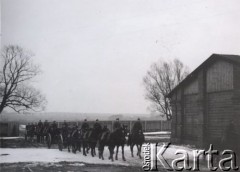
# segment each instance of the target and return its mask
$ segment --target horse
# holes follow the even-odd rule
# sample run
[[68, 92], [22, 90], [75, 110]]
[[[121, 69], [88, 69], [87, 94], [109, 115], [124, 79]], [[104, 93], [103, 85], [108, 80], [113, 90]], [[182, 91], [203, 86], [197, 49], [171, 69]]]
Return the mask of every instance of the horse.
[[82, 130], [78, 129], [76, 129], [72, 132], [71, 136], [70, 141], [71, 139], [72, 151], [74, 153], [76, 153], [77, 149], [80, 153], [81, 152], [82, 138]]
[[63, 147], [68, 149], [68, 151], [69, 153], [72, 145], [72, 139], [71, 134], [72, 132], [72, 128], [68, 127], [66, 128], [62, 128], [61, 133], [62, 133], [63, 141]]
[[28, 125], [26, 128], [25, 140], [27, 141], [30, 140], [28, 141], [33, 142], [34, 141], [35, 127], [34, 125]]
[[46, 142], [47, 141], [48, 133], [50, 127], [48, 126], [44, 126], [43, 129], [42, 133], [43, 137], [43, 142]]
[[92, 129], [87, 129], [89, 130], [82, 131], [82, 139], [83, 153], [84, 156], [87, 156], [87, 154], [90, 148], [89, 149], [89, 144], [88, 139], [90, 134], [90, 130]]
[[110, 133], [108, 145], [109, 150], [110, 154], [109, 159], [113, 161], [114, 161], [113, 158], [114, 150], [115, 146], [116, 148], [115, 160], [118, 160], [118, 154], [119, 148], [121, 145], [122, 151], [122, 160], [125, 161], [126, 161], [126, 159], [124, 155], [124, 146], [126, 142], [127, 130], [128, 129], [124, 126], [121, 127], [115, 130], [111, 133]]
[[99, 140], [99, 138], [102, 132], [102, 128], [94, 128], [90, 130], [88, 139], [88, 143], [89, 147], [91, 150], [91, 154], [93, 157], [97, 154], [96, 153], [95, 149]]
[[98, 143], [98, 147], [99, 159], [100, 159], [104, 160], [103, 151], [104, 153], [104, 148], [105, 146], [109, 146], [110, 140], [110, 132], [108, 129], [107, 131], [103, 131], [100, 136], [99, 139]]
[[139, 131], [131, 133], [128, 137], [128, 145], [130, 145], [131, 155], [133, 157], [134, 157], [133, 153], [133, 149], [136, 144], [137, 147], [137, 157], [138, 155], [141, 160], [142, 156], [141, 158], [141, 152], [142, 144], [144, 143], [145, 139], [144, 135], [142, 131], [143, 130], [139, 130]]
[[37, 142], [40, 143], [44, 143], [44, 132], [43, 134], [44, 130], [44, 127], [42, 126], [36, 126], [36, 132], [35, 133], [37, 137]]

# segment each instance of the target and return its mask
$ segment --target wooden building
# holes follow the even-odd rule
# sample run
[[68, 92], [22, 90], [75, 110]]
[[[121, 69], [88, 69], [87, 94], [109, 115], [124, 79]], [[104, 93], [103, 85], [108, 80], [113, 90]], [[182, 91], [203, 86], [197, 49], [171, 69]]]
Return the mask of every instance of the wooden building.
[[190, 74], [178, 85], [169, 93], [168, 97], [170, 98], [171, 102], [173, 118], [172, 120], [171, 139], [172, 142], [183, 144], [193, 144], [201, 147], [216, 143], [220, 141], [224, 133], [226, 128], [233, 119], [238, 130], [240, 129], [240, 56], [234, 55], [227, 55], [213, 54]]
[[0, 122], [0, 137], [14, 137], [19, 136], [19, 124], [15, 122]]

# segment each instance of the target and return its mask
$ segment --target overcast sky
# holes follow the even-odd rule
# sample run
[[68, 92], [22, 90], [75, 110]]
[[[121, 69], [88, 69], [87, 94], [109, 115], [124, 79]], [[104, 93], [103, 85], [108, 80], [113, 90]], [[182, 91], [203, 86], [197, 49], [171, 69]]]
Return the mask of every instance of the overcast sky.
[[11, 44], [17, 44], [35, 53], [35, 62], [40, 64], [43, 72], [36, 85], [48, 99], [47, 111], [56, 112], [138, 113], [148, 113], [147, 108], [149, 104], [144, 98], [144, 89], [142, 83], [142, 79], [151, 64], [159, 59], [169, 59], [178, 58], [192, 69], [196, 67], [213, 53], [240, 54], [240, 0], [234, 0], [127, 0], [53, 0], [1, 0], [1, 46]]

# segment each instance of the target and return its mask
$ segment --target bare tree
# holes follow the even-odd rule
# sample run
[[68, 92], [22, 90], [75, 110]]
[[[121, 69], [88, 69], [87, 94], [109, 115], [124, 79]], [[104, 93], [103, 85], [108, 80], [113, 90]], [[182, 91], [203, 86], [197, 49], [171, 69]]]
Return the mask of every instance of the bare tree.
[[32, 60], [33, 54], [29, 53], [22, 48], [18, 46], [12, 45], [8, 45], [10, 46], [5, 46], [2, 50], [1, 54], [0, 65], [1, 69], [0, 70], [0, 114], [2, 113], [3, 109], [7, 107], [12, 109], [17, 112], [23, 112], [29, 110], [40, 111], [44, 108], [46, 101], [39, 91], [30, 85], [30, 81], [40, 73], [39, 66], [33, 64]]
[[180, 60], [176, 59], [174, 60], [169, 62], [165, 62], [161, 61], [157, 63], [153, 63], [150, 68], [146, 75], [143, 79], [143, 83], [146, 91], [145, 98], [151, 102], [150, 110], [155, 111], [159, 112], [169, 120], [171, 119], [171, 110], [169, 100], [166, 95], [179, 83], [188, 75], [189, 71], [188, 67], [185, 66]]

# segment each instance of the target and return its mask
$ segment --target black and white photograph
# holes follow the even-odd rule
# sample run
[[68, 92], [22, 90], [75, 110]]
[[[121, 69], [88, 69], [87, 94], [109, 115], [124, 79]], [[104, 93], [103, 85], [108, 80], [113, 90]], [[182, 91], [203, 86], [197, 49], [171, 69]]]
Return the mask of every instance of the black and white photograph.
[[180, 171], [240, 171], [240, 0], [68, 0], [0, 0], [0, 168], [0, 172], [105, 172]]

